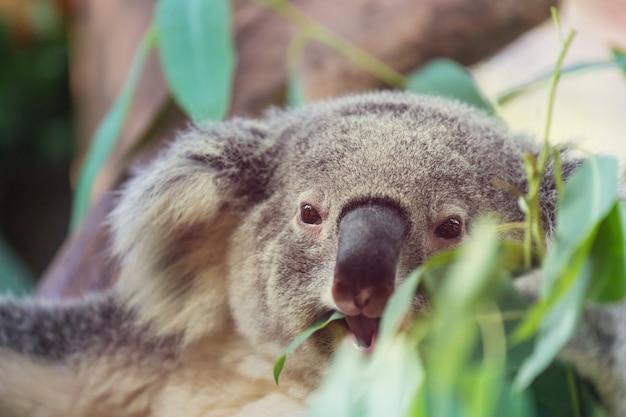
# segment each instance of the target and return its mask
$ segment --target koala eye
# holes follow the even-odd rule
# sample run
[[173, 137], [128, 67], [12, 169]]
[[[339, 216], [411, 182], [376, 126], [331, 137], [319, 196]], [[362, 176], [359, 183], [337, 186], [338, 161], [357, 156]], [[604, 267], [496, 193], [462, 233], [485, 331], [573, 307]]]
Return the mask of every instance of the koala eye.
[[445, 219], [442, 223], [438, 225], [434, 231], [436, 237], [450, 240], [458, 238], [462, 235], [463, 231], [463, 225], [461, 221], [458, 217], [452, 216]]
[[300, 211], [300, 217], [303, 223], [313, 225], [318, 225], [322, 223], [322, 218], [318, 211], [310, 204], [301, 204]]

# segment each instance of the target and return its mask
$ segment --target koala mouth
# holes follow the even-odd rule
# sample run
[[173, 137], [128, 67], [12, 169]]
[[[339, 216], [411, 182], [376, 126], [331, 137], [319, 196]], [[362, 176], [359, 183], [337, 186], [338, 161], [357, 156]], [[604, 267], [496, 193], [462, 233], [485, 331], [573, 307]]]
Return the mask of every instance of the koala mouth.
[[357, 316], [346, 316], [344, 319], [345, 323], [355, 340], [355, 345], [358, 349], [370, 352], [375, 344], [379, 326], [380, 318], [369, 318], [362, 314]]

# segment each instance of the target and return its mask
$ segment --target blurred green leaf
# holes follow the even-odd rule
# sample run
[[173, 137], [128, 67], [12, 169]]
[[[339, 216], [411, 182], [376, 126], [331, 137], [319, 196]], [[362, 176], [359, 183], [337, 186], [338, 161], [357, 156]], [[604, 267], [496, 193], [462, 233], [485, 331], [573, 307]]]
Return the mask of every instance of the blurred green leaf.
[[445, 303], [455, 308], [464, 309], [474, 304], [477, 298], [482, 295], [493, 282], [492, 278], [499, 267], [499, 254], [502, 246], [502, 242], [493, 225], [480, 222], [473, 227], [471, 241], [462, 248], [459, 261], [454, 264], [444, 285], [435, 296], [436, 302]]
[[[571, 370], [562, 364], [558, 363], [550, 366], [538, 376], [529, 389], [535, 401], [535, 405], [537, 417], [569, 416], [576, 417], [581, 415], [581, 408], [579, 386], [573, 378]], [[574, 385], [568, 384], [568, 380], [574, 382]]]
[[287, 104], [291, 107], [297, 107], [301, 106], [306, 102], [301, 83], [301, 81], [296, 74], [292, 74], [288, 77], [287, 86]]
[[472, 417], [479, 409], [481, 413], [494, 408], [500, 391], [493, 392], [474, 401], [473, 396], [481, 394], [477, 383], [465, 385], [471, 379], [487, 381], [491, 387], [501, 387], [505, 369], [505, 338], [501, 323], [490, 324], [489, 332], [493, 335], [492, 325], [496, 326], [498, 348], [496, 356], [487, 358], [480, 364], [472, 363], [479, 334], [479, 326], [473, 319], [479, 305], [478, 301], [485, 296], [498, 274], [500, 266], [501, 241], [492, 225], [480, 223], [474, 227], [471, 240], [461, 248], [459, 258], [446, 272], [445, 278], [437, 290], [432, 294], [434, 314], [431, 333], [428, 339], [425, 361], [427, 372], [427, 394], [429, 415], [446, 416], [453, 416], [464, 410]]
[[155, 10], [155, 21], [158, 38], [161, 61], [168, 83], [176, 100], [189, 116], [195, 121], [214, 120], [221, 120], [228, 110], [235, 57], [230, 26], [231, 22], [230, 6], [228, 0], [159, 0]]
[[0, 293], [9, 293], [16, 296], [20, 296], [25, 295], [31, 292], [34, 286], [34, 281], [32, 276], [27, 270], [16, 255], [10, 248], [0, 235]]
[[363, 394], [360, 389], [366, 381], [362, 380], [364, 370], [367, 366], [366, 357], [349, 344], [342, 344], [335, 354], [333, 364], [330, 368], [328, 374], [324, 377], [321, 385], [312, 398], [307, 415], [309, 417], [358, 417], [365, 416], [367, 411], [362, 405], [358, 408], [357, 403]]
[[423, 275], [424, 267], [421, 267], [410, 275], [396, 290], [388, 302], [381, 320], [379, 334], [379, 341], [384, 340], [391, 339], [395, 336], [407, 314], [415, 297], [416, 291]]
[[587, 259], [602, 223], [616, 204], [617, 196], [617, 162], [614, 158], [604, 157], [592, 157], [573, 175], [566, 185], [557, 210], [556, 239], [549, 251], [543, 266], [543, 276], [540, 301], [532, 307], [528, 316], [516, 331], [513, 337], [516, 341], [524, 340], [537, 333], [533, 354], [524, 362], [516, 378], [515, 384], [517, 388], [525, 388], [551, 362], [573, 332], [588, 292], [592, 277], [595, 273]]
[[601, 224], [591, 250], [588, 261], [593, 274], [587, 298], [597, 302], [615, 302], [623, 299], [626, 292], [626, 243], [624, 239], [626, 235], [626, 210], [623, 205], [617, 202], [607, 217]]
[[494, 114], [493, 107], [480, 91], [472, 75], [464, 67], [449, 59], [439, 58], [430, 61], [420, 68], [407, 76], [405, 89], [412, 92], [446, 97], [458, 100], [477, 108], [484, 110], [490, 114]]
[[312, 40], [306, 31], [300, 31], [290, 42], [287, 49], [287, 64], [288, 68], [287, 91], [287, 104], [291, 107], [298, 107], [307, 102], [303, 88], [301, 74], [301, 68], [302, 58], [305, 48], [309, 43]]
[[626, 77], [626, 51], [616, 46], [615, 46], [611, 48], [611, 50], [614, 60], [614, 62], [621, 67], [624, 74]]
[[336, 355], [335, 363], [312, 400], [309, 417], [404, 417], [423, 379], [423, 369], [414, 346], [405, 336], [401, 335], [377, 344], [372, 354], [368, 356], [355, 348], [348, 342], [342, 344]]
[[74, 199], [70, 229], [74, 229], [81, 224], [89, 209], [91, 192], [95, 180], [100, 170], [108, 158], [115, 144], [125, 122], [135, 90], [139, 82], [140, 76], [148, 56], [156, 44], [156, 38], [154, 28], [149, 26], [134, 57], [129, 75], [120, 93], [106, 115], [97, 128], [91, 143], [90, 148], [79, 174]]

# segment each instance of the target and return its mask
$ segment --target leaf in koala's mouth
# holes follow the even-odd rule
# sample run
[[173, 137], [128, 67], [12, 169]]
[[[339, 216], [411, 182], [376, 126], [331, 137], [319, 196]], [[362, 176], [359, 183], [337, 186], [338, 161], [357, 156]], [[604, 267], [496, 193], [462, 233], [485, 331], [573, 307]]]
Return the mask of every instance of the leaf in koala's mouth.
[[372, 348], [375, 343], [376, 335], [377, 334], [380, 320], [379, 318], [369, 318], [363, 315], [359, 315], [357, 316], [346, 316], [344, 319], [348, 327], [355, 337], [358, 347], [368, 350]]
[[276, 362], [274, 366], [274, 378], [277, 385], [278, 385], [278, 380], [284, 366], [286, 356], [294, 350], [314, 333], [319, 330], [327, 326], [330, 322], [344, 318], [343, 314], [337, 311], [335, 311], [331, 316], [325, 319], [322, 319], [314, 324], [303, 332], [291, 342], [291, 344], [284, 350], [282, 355]]

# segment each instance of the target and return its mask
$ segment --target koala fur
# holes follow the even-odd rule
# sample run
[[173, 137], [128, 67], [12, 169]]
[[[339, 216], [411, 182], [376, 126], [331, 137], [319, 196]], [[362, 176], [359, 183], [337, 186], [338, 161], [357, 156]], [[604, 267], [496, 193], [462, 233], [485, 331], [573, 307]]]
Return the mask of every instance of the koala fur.
[[[524, 193], [526, 185], [523, 155], [538, 149], [530, 139], [510, 132], [495, 119], [457, 102], [396, 92], [377, 92], [331, 100], [288, 111], [272, 111], [260, 120], [237, 119], [189, 129], [150, 165], [138, 169], [124, 188], [110, 219], [116, 256], [120, 259], [120, 279], [113, 291], [74, 301], [51, 303], [41, 300], [0, 302], [0, 416], [152, 417], [161, 416], [303, 416], [306, 403], [334, 349], [349, 332], [366, 347], [373, 342], [380, 313], [393, 288], [428, 257], [463, 240], [477, 218], [489, 214], [503, 223], [523, 220], [515, 195], [494, 184], [494, 178]], [[272, 380], [272, 366], [284, 348], [303, 330], [338, 308], [351, 316], [316, 333], [289, 357], [278, 388]], [[550, 231], [556, 199], [555, 186], [546, 180], [541, 195], [544, 221]], [[426, 308], [426, 300], [418, 294], [415, 308]], [[565, 163], [567, 175], [577, 165]]]

